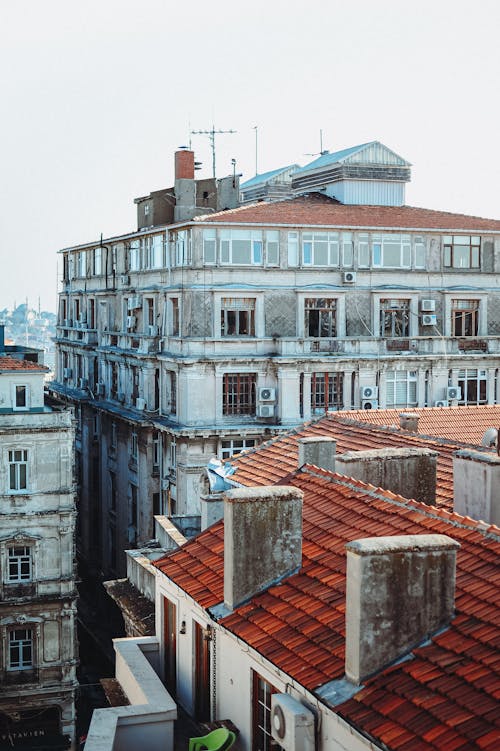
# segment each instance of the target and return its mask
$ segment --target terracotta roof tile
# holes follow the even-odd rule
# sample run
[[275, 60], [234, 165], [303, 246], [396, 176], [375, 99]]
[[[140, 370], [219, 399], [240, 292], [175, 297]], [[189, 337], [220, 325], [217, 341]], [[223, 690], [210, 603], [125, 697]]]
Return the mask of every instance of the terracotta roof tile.
[[408, 206], [395, 207], [391, 206], [345, 205], [318, 194], [312, 194], [306, 197], [301, 197], [280, 201], [252, 204], [229, 210], [197, 217], [193, 221], [228, 223], [282, 224], [294, 226], [315, 225], [349, 228], [372, 228], [456, 230], [479, 230], [500, 231], [500, 220], [490, 219]]
[[[500, 530], [494, 527], [494, 535], [477, 528], [477, 524], [454, 513], [442, 515], [435, 508], [393, 496], [341, 476], [306, 466], [286, 480], [304, 491], [303, 520], [303, 557], [301, 570], [224, 617], [219, 623], [312, 693], [325, 683], [344, 677], [345, 602], [345, 542], [371, 535], [420, 534], [431, 530], [458, 539], [456, 616], [449, 628], [436, 635], [428, 645], [413, 650], [412, 658], [396, 664], [369, 679], [353, 698], [336, 707], [336, 712], [375, 741], [398, 751], [441, 751], [451, 749], [498, 749], [500, 672], [499, 641], [500, 608], [497, 582], [500, 551]], [[219, 522], [155, 565], [205, 609], [223, 601], [223, 522]], [[206, 562], [210, 550], [210, 567]]]
[[24, 360], [9, 356], [0, 356], [0, 372], [21, 371], [29, 371], [48, 372], [50, 368], [28, 360]]

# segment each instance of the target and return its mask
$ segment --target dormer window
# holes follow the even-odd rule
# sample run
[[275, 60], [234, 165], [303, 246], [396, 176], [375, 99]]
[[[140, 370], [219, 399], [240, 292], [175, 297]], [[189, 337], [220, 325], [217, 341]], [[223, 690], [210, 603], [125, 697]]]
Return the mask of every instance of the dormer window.
[[15, 409], [27, 409], [28, 405], [27, 401], [28, 397], [27, 391], [28, 387], [25, 385], [15, 385]]

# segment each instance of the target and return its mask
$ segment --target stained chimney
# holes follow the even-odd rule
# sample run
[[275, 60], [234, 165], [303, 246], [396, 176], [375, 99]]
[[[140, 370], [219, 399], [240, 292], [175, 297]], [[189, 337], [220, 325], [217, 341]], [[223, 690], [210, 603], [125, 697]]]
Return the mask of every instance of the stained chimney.
[[470, 450], [460, 450], [453, 455], [454, 511], [477, 520], [482, 520], [490, 524], [500, 525], [500, 457], [496, 454]]
[[298, 571], [302, 562], [302, 491], [286, 485], [229, 490], [224, 495], [224, 605], [231, 610], [282, 578]]
[[175, 152], [175, 178], [174, 191], [175, 195], [174, 222], [180, 222], [190, 220], [196, 215], [196, 184], [194, 178], [195, 167], [194, 162], [194, 151], [184, 149]]
[[400, 428], [407, 431], [418, 433], [419, 414], [412, 412], [408, 412], [399, 414]]
[[405, 655], [435, 632], [450, 623], [454, 613], [456, 552], [461, 545], [445, 535], [430, 534], [360, 539], [347, 544], [346, 625], [346, 678], [358, 686], [362, 681]]
[[298, 466], [299, 468], [306, 464], [312, 464], [323, 469], [331, 471], [335, 471], [336, 452], [336, 440], [330, 437], [324, 436], [313, 436], [298, 439]]
[[414, 499], [431, 505], [435, 505], [436, 483], [437, 452], [428, 449], [412, 447], [408, 448], [393, 448], [348, 452], [337, 456], [336, 467], [337, 472], [401, 495], [407, 498]]

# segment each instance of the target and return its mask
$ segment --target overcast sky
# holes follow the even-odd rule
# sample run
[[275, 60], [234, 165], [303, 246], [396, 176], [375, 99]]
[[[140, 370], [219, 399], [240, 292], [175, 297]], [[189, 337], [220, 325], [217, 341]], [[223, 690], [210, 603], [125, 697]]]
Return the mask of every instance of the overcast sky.
[[[25, 301], [55, 310], [58, 249], [136, 228], [133, 198], [172, 184], [174, 149], [189, 142], [189, 131], [214, 127], [238, 132], [217, 137], [217, 176], [229, 174], [233, 156], [244, 179], [255, 175], [255, 129], [258, 125], [258, 168], [260, 173], [295, 161], [305, 165], [320, 148], [319, 131], [323, 130], [323, 147], [331, 151], [378, 139], [413, 164], [411, 184], [406, 188], [408, 204], [500, 219], [499, 3], [495, 0], [419, 0], [307, 0], [230, 0], [175, 2], [161, 0], [0, 0], [0, 212], [1, 234], [0, 308]], [[199, 177], [211, 175], [211, 158], [207, 136], [192, 136], [192, 145], [204, 166]]]

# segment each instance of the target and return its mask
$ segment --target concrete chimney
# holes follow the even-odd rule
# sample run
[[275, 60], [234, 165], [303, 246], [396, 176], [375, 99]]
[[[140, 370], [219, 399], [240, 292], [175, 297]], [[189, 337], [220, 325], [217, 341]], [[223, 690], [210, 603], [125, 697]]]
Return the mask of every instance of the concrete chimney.
[[194, 163], [194, 152], [190, 150], [180, 150], [175, 153], [175, 178], [174, 191], [175, 195], [174, 222], [180, 222], [190, 220], [196, 215], [196, 185], [194, 177], [195, 168]]
[[418, 433], [419, 414], [412, 412], [405, 413], [399, 413], [400, 429], [408, 431]]
[[302, 490], [287, 486], [267, 486], [229, 490], [224, 495], [224, 604], [230, 611], [282, 578], [298, 571], [302, 563]]
[[336, 440], [330, 437], [322, 436], [313, 436], [298, 439], [298, 466], [299, 468], [306, 464], [312, 464], [323, 469], [331, 471], [335, 471], [336, 454]]
[[337, 472], [412, 499], [435, 505], [437, 452], [428, 449], [412, 448], [389, 448], [345, 453], [337, 456], [336, 461], [336, 468]]
[[357, 686], [365, 679], [405, 655], [435, 632], [450, 623], [454, 613], [456, 552], [461, 545], [445, 535], [430, 534], [360, 539], [347, 544], [346, 625], [346, 678]]
[[500, 457], [496, 454], [471, 450], [461, 450], [454, 453], [453, 462], [454, 511], [477, 520], [482, 520], [490, 524], [500, 525]]

